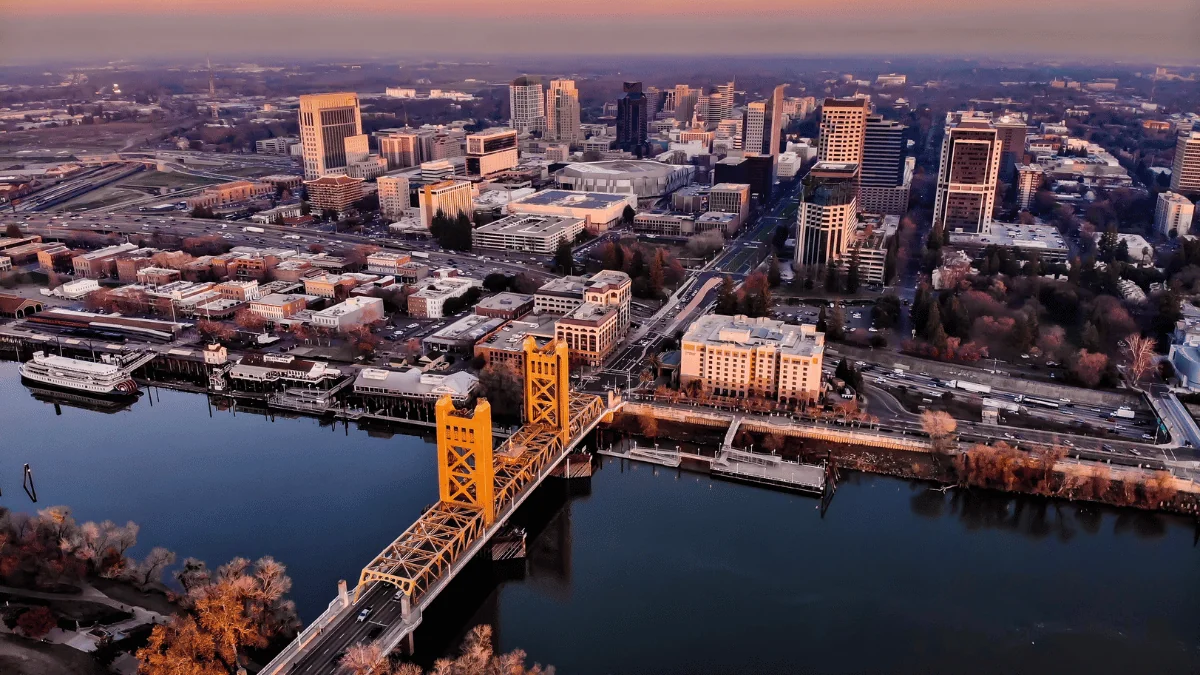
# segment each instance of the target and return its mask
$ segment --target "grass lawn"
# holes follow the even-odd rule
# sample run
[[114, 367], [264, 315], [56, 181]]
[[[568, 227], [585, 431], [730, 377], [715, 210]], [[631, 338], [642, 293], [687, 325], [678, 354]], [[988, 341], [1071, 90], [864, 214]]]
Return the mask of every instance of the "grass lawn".
[[119, 184], [138, 187], [169, 188], [184, 188], [219, 183], [219, 180], [170, 172], [142, 171]]

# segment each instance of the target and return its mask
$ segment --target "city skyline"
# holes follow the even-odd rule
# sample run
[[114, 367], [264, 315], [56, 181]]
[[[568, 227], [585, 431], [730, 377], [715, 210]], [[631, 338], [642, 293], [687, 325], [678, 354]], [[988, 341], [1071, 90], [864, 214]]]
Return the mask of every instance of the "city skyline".
[[[1109, 0], [1101, 2], [1066, 1], [1052, 5], [1025, 0], [994, 7], [963, 8], [942, 0], [930, 0], [902, 9], [859, 0], [853, 2], [757, 0], [699, 15], [687, 2], [668, 0], [645, 7], [623, 0], [606, 6], [607, 16], [563, 9], [559, 3], [538, 0], [522, 3], [519, 16], [510, 7], [476, 0], [458, 2], [452, 15], [432, 0], [414, 0], [401, 9], [380, 0], [360, 0], [340, 6], [336, 15], [312, 0], [265, 0], [238, 4], [227, 0], [179, 0], [168, 7], [143, 0], [117, 0], [96, 11], [94, 2], [67, 0], [48, 8], [30, 4], [7, 8], [7, 24], [0, 28], [0, 59], [10, 64], [63, 60], [192, 56], [214, 53], [227, 57], [305, 55], [360, 57], [422, 53], [432, 55], [538, 55], [577, 54], [674, 55], [695, 53], [755, 55], [948, 55], [1140, 59], [1196, 62], [1200, 55], [1190, 29], [1200, 17], [1200, 7], [1183, 0], [1169, 0], [1141, 8]], [[541, 28], [537, 41], [515, 39], [527, 31], [531, 19]], [[260, 21], [270, 20], [276, 31], [262, 31]]]

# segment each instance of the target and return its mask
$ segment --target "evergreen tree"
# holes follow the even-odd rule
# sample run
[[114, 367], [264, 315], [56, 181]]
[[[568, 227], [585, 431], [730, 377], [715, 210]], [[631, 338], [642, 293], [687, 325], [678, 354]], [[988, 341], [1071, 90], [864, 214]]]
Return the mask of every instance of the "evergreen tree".
[[838, 276], [837, 266], [831, 263], [826, 265], [824, 289], [829, 293], [836, 293], [840, 291], [840, 286]]
[[555, 267], [560, 274], [568, 275], [573, 272], [574, 262], [571, 244], [566, 241], [559, 243], [554, 256], [554, 261]]
[[716, 313], [726, 315], [733, 315], [737, 313], [738, 307], [738, 301], [735, 290], [735, 284], [733, 280], [730, 276], [726, 275], [723, 279], [719, 290], [715, 308]]
[[767, 274], [769, 285], [773, 288], [777, 287], [781, 284], [782, 278], [781, 272], [778, 260], [776, 256], [772, 255], [770, 259]]
[[846, 293], [851, 294], [855, 294], [859, 290], [860, 282], [860, 276], [858, 252], [856, 248], [850, 262], [846, 278]]

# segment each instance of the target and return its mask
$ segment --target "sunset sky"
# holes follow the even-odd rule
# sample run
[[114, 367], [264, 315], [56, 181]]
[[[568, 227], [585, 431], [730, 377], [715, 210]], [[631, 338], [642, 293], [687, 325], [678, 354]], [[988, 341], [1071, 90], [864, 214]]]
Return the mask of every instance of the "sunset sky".
[[1200, 60], [1200, 42], [1194, 30], [1200, 22], [1200, 3], [1195, 0], [1157, 0], [1145, 4], [1123, 0], [1007, 0], [1001, 3], [974, 3], [946, 0], [873, 1], [861, 0], [736, 0], [719, 4], [685, 0], [371, 0], [63, 0], [37, 3], [0, 0], [0, 64], [63, 60], [188, 56], [317, 56], [565, 54], [685, 54], [689, 53], [833, 55], [947, 54], [1138, 59], [1194, 62]]

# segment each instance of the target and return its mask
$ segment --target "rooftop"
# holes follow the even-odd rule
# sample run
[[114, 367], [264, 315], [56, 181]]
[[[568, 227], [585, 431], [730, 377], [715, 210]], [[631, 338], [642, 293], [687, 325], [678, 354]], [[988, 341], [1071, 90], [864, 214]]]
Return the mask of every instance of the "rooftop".
[[555, 234], [578, 225], [583, 221], [578, 218], [551, 216], [515, 214], [505, 217], [478, 228], [475, 231], [476, 236], [481, 235], [497, 234], [510, 236], [543, 237]]
[[529, 303], [533, 303], [533, 296], [529, 295], [507, 292], [503, 292], [483, 299], [477, 303], [476, 307], [491, 310], [507, 311]]
[[731, 316], [713, 314], [701, 317], [691, 324], [683, 338], [683, 342], [702, 343], [709, 347], [725, 345], [747, 347], [773, 346], [784, 354], [796, 356], [814, 356], [824, 353], [824, 334], [817, 332], [814, 325], [796, 325], [766, 318], [749, 318], [743, 315]]
[[606, 208], [616, 204], [628, 202], [628, 196], [620, 194], [590, 192], [550, 189], [512, 200], [511, 204], [525, 204], [541, 206], [552, 206], [582, 208]]
[[501, 318], [489, 317], [473, 314], [469, 314], [432, 334], [428, 339], [441, 340], [468, 340], [474, 343], [502, 326], [506, 320]]

